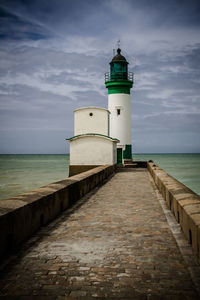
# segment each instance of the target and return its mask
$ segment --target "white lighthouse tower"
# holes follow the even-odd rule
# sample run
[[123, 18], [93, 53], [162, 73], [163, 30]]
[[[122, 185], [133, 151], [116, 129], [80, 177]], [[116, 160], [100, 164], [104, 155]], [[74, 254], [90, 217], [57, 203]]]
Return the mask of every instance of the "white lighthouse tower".
[[105, 73], [105, 84], [108, 89], [108, 109], [110, 112], [110, 136], [117, 138], [120, 141], [117, 145], [117, 163], [121, 164], [128, 160], [132, 160], [132, 150], [131, 127], [131, 118], [130, 95], [130, 90], [133, 85], [133, 73], [128, 73], [128, 63], [125, 57], [121, 55], [121, 50], [119, 47], [117, 50], [117, 55], [113, 57], [112, 61], [110, 63], [110, 73]]

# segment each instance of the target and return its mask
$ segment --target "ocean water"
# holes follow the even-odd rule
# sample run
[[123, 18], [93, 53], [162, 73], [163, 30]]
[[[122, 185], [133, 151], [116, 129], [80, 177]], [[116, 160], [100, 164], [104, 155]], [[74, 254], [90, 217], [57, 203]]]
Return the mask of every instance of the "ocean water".
[[200, 195], [200, 153], [196, 154], [139, 154], [133, 155], [133, 159], [136, 160], [152, 160], [159, 165], [159, 167], [163, 169], [169, 174], [178, 180], [191, 189], [196, 193]]
[[20, 193], [26, 192], [31, 190], [48, 184], [54, 182], [61, 180], [68, 177], [69, 171], [69, 155], [45, 155], [41, 154], [39, 155], [0, 155], [0, 199], [5, 199], [16, 195]]
[[[69, 155], [44, 155], [0, 155], [0, 199], [6, 199], [10, 197], [48, 184], [54, 182], [61, 180], [68, 177], [69, 167]], [[200, 194], [200, 154], [136, 154], [132, 156], [134, 160], [152, 160], [167, 172], [197, 193]]]

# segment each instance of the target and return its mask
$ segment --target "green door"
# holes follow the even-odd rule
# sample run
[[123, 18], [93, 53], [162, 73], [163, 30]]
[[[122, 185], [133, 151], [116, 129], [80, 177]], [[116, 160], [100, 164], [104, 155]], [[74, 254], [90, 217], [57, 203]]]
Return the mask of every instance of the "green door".
[[117, 164], [122, 164], [122, 148], [117, 148]]

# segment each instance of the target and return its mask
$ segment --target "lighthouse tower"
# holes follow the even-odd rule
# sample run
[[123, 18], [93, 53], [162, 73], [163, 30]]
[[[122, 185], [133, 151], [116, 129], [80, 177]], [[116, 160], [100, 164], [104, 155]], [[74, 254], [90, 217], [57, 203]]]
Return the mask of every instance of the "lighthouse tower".
[[124, 163], [125, 160], [132, 160], [132, 150], [131, 127], [131, 118], [130, 95], [130, 90], [133, 85], [133, 73], [128, 73], [128, 63], [125, 57], [121, 55], [121, 50], [119, 47], [117, 50], [117, 55], [115, 55], [110, 63], [110, 72], [105, 74], [105, 84], [108, 91], [108, 109], [110, 112], [110, 136], [116, 138], [120, 141], [117, 145], [117, 163], [120, 164]]

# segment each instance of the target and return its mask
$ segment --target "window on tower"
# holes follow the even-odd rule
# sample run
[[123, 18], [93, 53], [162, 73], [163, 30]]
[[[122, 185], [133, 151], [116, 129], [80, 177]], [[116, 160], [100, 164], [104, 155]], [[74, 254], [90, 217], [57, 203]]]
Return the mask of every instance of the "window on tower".
[[117, 109], [117, 115], [120, 115], [121, 111], [120, 109]]

